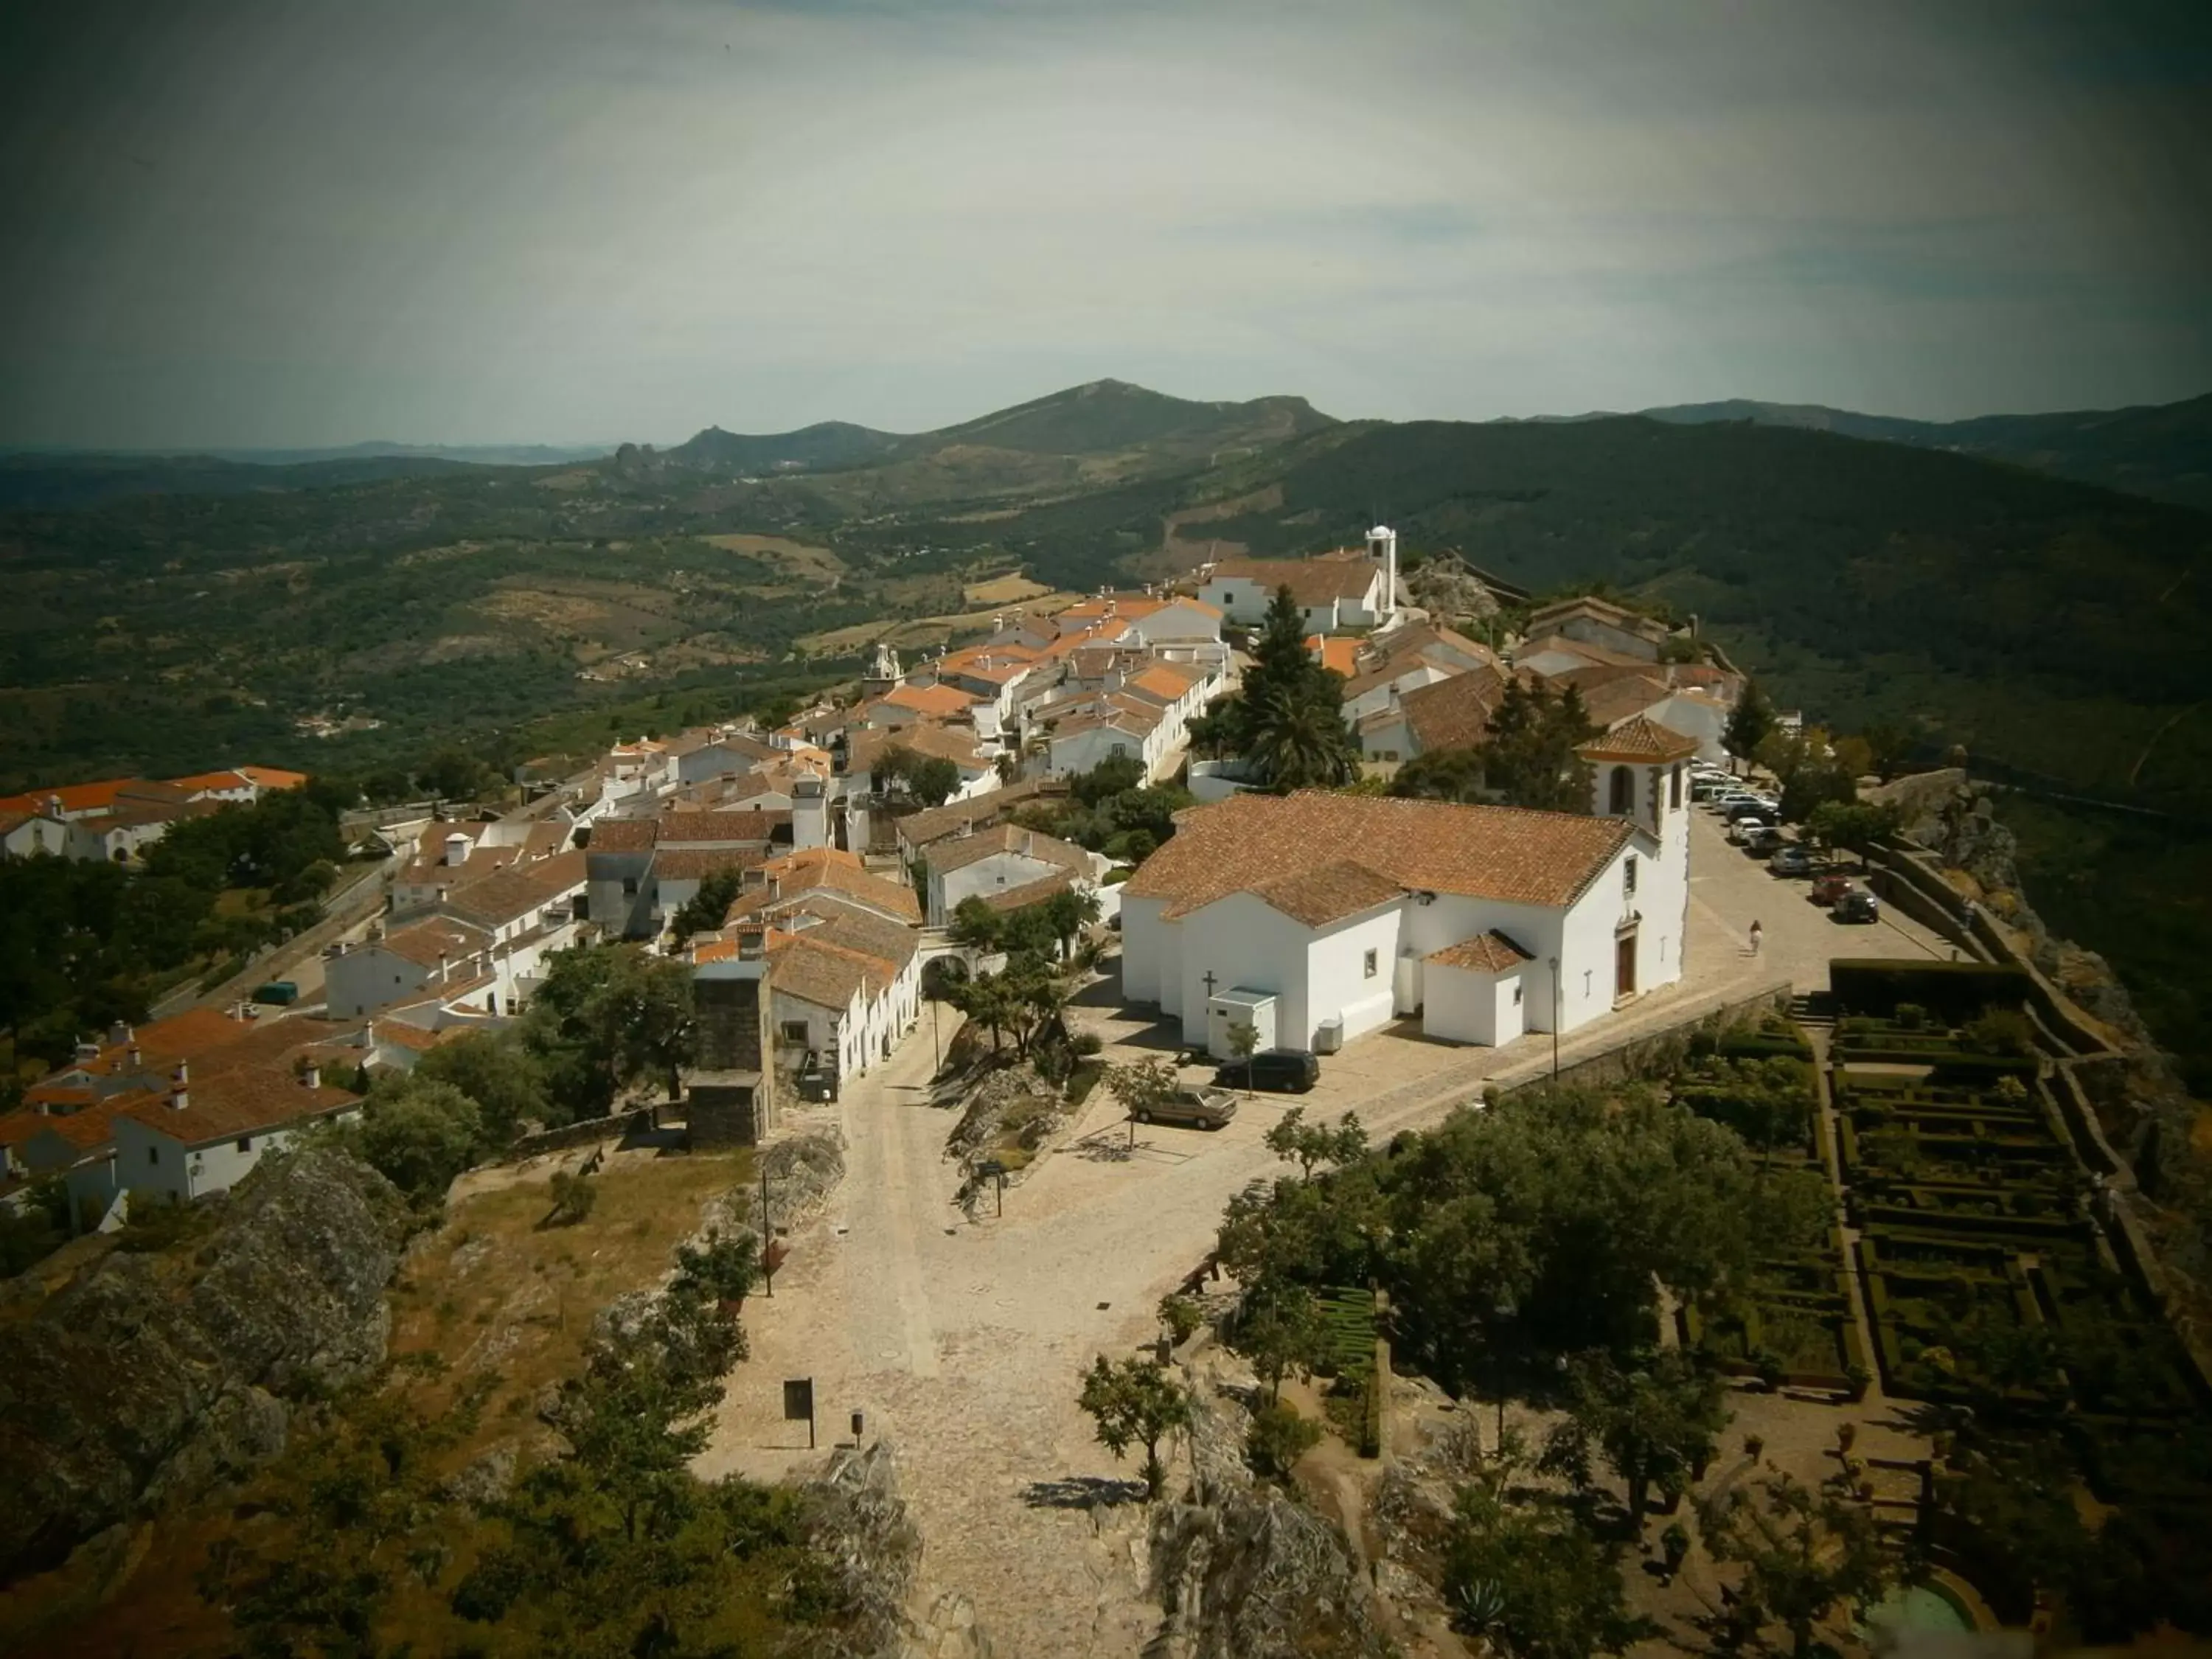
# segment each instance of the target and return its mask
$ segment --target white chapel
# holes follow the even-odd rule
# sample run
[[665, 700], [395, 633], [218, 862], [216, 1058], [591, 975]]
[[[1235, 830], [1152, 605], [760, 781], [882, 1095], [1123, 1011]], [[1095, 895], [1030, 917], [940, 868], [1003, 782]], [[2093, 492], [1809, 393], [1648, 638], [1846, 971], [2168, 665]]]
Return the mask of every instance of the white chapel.
[[1122, 994], [1182, 1021], [1187, 1042], [1226, 1059], [1231, 1026], [1254, 1024], [1261, 1046], [1328, 1052], [1395, 1018], [1419, 1016], [1425, 1034], [1465, 1043], [1504, 1044], [1528, 1031], [1571, 1031], [1681, 974], [1686, 925], [1689, 800], [1686, 769], [1696, 742], [1640, 717], [1581, 747], [1594, 779], [1590, 815], [1303, 791], [1284, 798], [1249, 793], [1176, 815], [1177, 831], [1122, 887]]

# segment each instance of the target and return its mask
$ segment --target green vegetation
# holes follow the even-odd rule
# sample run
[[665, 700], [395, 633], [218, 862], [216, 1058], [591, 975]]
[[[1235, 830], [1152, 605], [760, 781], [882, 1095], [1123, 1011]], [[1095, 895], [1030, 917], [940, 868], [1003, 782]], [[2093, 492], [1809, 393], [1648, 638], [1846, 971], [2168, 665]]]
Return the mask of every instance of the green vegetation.
[[1096, 1437], [1119, 1460], [1133, 1445], [1144, 1447], [1143, 1476], [1149, 1498], [1158, 1499], [1164, 1484], [1166, 1470], [1158, 1449], [1164, 1441], [1189, 1422], [1189, 1401], [1185, 1392], [1155, 1359], [1131, 1359], [1115, 1363], [1101, 1354], [1085, 1375], [1077, 1403], [1094, 1420]]
[[337, 816], [351, 801], [342, 787], [317, 783], [178, 823], [137, 867], [43, 856], [0, 861], [0, 1036], [13, 1060], [0, 1084], [10, 1086], [26, 1065], [40, 1070], [67, 1059], [80, 1036], [119, 1021], [139, 1022], [164, 993], [221, 964], [310, 926], [321, 915], [316, 899], [336, 878], [344, 853]]
[[1293, 1406], [1278, 1400], [1261, 1407], [1255, 1414], [1247, 1433], [1246, 1456], [1254, 1470], [1266, 1479], [1285, 1480], [1299, 1457], [1320, 1442], [1322, 1433], [1322, 1426], [1300, 1414]]

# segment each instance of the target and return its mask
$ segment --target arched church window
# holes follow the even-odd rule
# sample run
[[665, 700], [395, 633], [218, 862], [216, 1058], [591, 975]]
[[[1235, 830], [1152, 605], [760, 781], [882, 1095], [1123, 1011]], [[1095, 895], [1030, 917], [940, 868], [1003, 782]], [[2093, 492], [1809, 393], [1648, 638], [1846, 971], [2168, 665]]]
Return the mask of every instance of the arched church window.
[[1633, 811], [1634, 777], [1632, 769], [1626, 765], [1616, 765], [1610, 776], [1608, 812], [1617, 815], [1628, 815]]

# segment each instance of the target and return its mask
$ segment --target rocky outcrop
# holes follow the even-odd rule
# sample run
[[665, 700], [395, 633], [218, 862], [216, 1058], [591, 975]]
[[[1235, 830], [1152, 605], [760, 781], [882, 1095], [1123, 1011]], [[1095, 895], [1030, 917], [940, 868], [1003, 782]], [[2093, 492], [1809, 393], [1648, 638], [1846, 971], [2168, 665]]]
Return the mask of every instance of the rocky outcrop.
[[833, 1455], [823, 1477], [805, 1489], [805, 1505], [814, 1548], [834, 1565], [849, 1613], [837, 1635], [809, 1651], [841, 1659], [991, 1659], [992, 1650], [965, 1598], [952, 1594], [925, 1597], [921, 1583], [921, 1540], [898, 1491], [895, 1456], [890, 1443], [879, 1441], [862, 1450], [845, 1446]]
[[1255, 1659], [1291, 1654], [1339, 1659], [1377, 1659], [1389, 1650], [1368, 1586], [1342, 1534], [1317, 1513], [1251, 1476], [1241, 1449], [1249, 1419], [1238, 1405], [1201, 1385], [1186, 1370], [1192, 1385], [1191, 1456], [1194, 1473], [1190, 1501], [1160, 1504], [1155, 1511], [1151, 1540], [1152, 1583], [1166, 1614], [1159, 1635], [1147, 1650], [1148, 1659]]
[[1486, 619], [1497, 614], [1501, 606], [1495, 594], [1456, 554], [1442, 552], [1431, 556], [1403, 580], [1411, 600], [1448, 624], [1462, 617]]
[[246, 1469], [283, 1450], [293, 1397], [335, 1387], [374, 1369], [384, 1358], [390, 1318], [382, 1293], [398, 1261], [405, 1206], [396, 1189], [368, 1166], [340, 1152], [314, 1151], [266, 1163], [225, 1199], [213, 1229], [163, 1251], [113, 1250], [36, 1308], [9, 1310], [0, 1370], [0, 1581], [54, 1565], [82, 1541], [144, 1507]]

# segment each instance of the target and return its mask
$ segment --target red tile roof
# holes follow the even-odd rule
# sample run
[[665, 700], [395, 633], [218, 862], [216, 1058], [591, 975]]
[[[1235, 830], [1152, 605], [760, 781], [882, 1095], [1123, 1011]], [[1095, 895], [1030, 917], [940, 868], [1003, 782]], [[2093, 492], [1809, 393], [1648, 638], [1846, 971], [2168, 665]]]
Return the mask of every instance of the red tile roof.
[[1493, 930], [1431, 953], [1426, 959], [1429, 963], [1489, 974], [1507, 971], [1533, 959], [1533, 955], [1501, 932]]
[[1295, 602], [1303, 607], [1321, 605], [1334, 600], [1358, 600], [1364, 599], [1380, 575], [1380, 568], [1363, 559], [1322, 559], [1287, 561], [1231, 560], [1218, 563], [1212, 574], [1213, 579], [1240, 578], [1261, 586], [1270, 596], [1279, 587], [1289, 586]]
[[1665, 762], [1685, 759], [1697, 753], [1698, 742], [1639, 714], [1601, 737], [1580, 746], [1576, 752], [1587, 761]]
[[1287, 876], [1350, 860], [1401, 886], [1555, 908], [1570, 904], [1637, 832], [1627, 820], [1492, 806], [1300, 792], [1286, 798], [1250, 793], [1176, 813], [1177, 835], [1142, 865], [1123, 890], [1127, 897], [1165, 899], [1169, 918], [1188, 914], [1232, 893], [1257, 890]]

